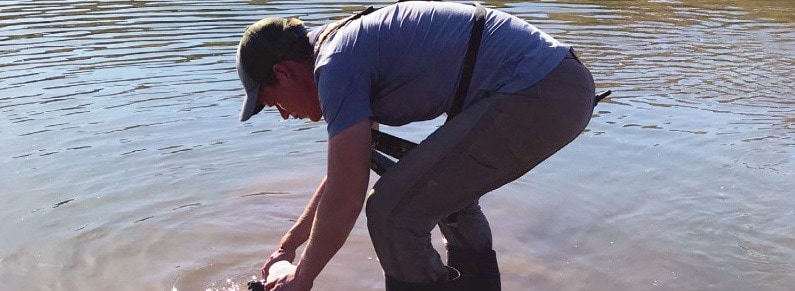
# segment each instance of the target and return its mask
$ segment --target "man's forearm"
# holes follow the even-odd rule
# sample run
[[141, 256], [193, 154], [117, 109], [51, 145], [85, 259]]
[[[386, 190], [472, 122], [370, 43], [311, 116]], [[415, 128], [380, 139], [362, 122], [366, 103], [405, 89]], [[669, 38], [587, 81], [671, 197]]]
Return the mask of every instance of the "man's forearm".
[[309, 239], [310, 234], [317, 210], [319, 202], [326, 187], [326, 178], [325, 176], [308, 203], [303, 212], [291, 229], [286, 233], [279, 243], [279, 247], [286, 250], [294, 250]]
[[371, 140], [370, 124], [369, 120], [364, 120], [330, 138], [329, 144], [329, 152], [327, 186], [323, 195], [319, 202], [309, 240], [300, 260], [296, 272], [296, 278], [300, 278], [308, 287], [345, 242], [353, 227], [365, 201], [369, 178]]
[[312, 228], [310, 239], [298, 265], [298, 272], [301, 277], [313, 280], [342, 246], [346, 240], [355, 224], [357, 218], [362, 208], [364, 201], [364, 196], [358, 196], [362, 199], [341, 199], [327, 193], [320, 203]]

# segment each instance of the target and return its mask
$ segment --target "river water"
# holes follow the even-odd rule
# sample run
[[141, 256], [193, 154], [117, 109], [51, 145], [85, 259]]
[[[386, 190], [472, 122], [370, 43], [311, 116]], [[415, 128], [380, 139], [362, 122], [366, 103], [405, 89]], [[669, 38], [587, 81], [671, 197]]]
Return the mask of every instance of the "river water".
[[[0, 8], [0, 145], [0, 290], [235, 290], [256, 274], [263, 259], [296, 218], [324, 173], [326, 137], [325, 124], [281, 119], [272, 109], [244, 124], [236, 121], [243, 91], [234, 69], [235, 47], [245, 26], [267, 15], [299, 16], [312, 26], [322, 24], [373, 4], [381, 7], [390, 1], [196, 1], [84, 1], [2, 1]], [[588, 129], [573, 143], [522, 178], [484, 197], [483, 206], [493, 225], [504, 290], [791, 290], [795, 284], [795, 143], [795, 2], [790, 0], [750, 1], [597, 1], [554, 0], [538, 2], [488, 1], [484, 4], [515, 14], [575, 47], [593, 72], [599, 89], [613, 89], [613, 95], [598, 106]], [[382, 275], [361, 217], [347, 243], [316, 281], [316, 290], [382, 290]], [[442, 123], [442, 119], [384, 130], [417, 141]]]

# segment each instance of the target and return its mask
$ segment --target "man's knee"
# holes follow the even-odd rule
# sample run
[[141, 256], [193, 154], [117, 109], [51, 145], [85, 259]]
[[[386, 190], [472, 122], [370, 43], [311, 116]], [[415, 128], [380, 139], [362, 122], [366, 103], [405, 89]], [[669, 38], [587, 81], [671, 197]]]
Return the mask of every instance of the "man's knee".
[[427, 225], [434, 226], [437, 222], [423, 216], [407, 208], [398, 201], [383, 192], [379, 194], [377, 186], [366, 200], [365, 212], [370, 233], [375, 238], [380, 235], [386, 235], [386, 230], [393, 235], [401, 235], [407, 233], [415, 233], [423, 231]]
[[385, 227], [387, 220], [389, 209], [385, 206], [385, 202], [381, 195], [380, 197], [377, 190], [373, 189], [366, 199], [365, 212], [367, 219], [368, 228], [372, 229], [373, 227], [381, 228]]

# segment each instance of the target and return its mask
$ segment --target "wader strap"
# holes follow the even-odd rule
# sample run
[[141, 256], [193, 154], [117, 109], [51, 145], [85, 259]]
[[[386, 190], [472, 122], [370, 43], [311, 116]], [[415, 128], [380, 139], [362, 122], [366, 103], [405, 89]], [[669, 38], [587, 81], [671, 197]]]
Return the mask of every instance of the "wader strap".
[[610, 95], [611, 95], [612, 91], [610, 90], [608, 90], [595, 96], [594, 99], [593, 106], [595, 107], [598, 103], [598, 102], [607, 97]]
[[386, 154], [396, 159], [400, 159], [413, 149], [417, 144], [389, 134], [372, 129], [371, 132], [371, 136], [373, 147], [377, 150]]
[[[464, 102], [469, 89], [480, 45], [485, 24], [485, 8], [478, 3], [474, 3], [475, 8], [473, 25], [461, 73], [453, 102], [451, 108], [448, 112], [447, 122], [462, 111]], [[375, 130], [371, 130], [373, 147], [376, 149], [371, 152], [371, 169], [376, 172], [379, 176], [386, 172], [386, 170], [396, 164], [396, 162], [383, 155], [382, 152], [396, 159], [400, 159], [418, 144]], [[370, 13], [372, 7], [358, 14], [337, 22], [327, 28], [321, 34], [315, 45], [315, 53], [319, 52], [319, 47], [322, 42], [329, 33], [357, 18]]]
[[373, 149], [371, 152], [371, 169], [380, 176], [381, 176], [390, 168], [396, 164], [396, 162], [384, 155], [384, 153], [398, 160], [400, 159], [413, 149], [417, 144], [407, 140], [373, 129], [371, 129], [371, 134]]
[[456, 92], [450, 109], [447, 114], [448, 114], [446, 122], [448, 122], [462, 111], [465, 99], [469, 89], [477, 58], [485, 23], [485, 8], [478, 3], [474, 3], [475, 6], [474, 21], [463, 65], [461, 74]]
[[381, 153], [375, 150], [371, 150], [371, 168], [377, 175], [382, 176], [390, 168], [396, 164], [396, 162], [390, 159]]
[[362, 11], [350, 16], [335, 22], [328, 26], [320, 33], [316, 42], [315, 42], [313, 50], [316, 58], [321, 46], [325, 41], [330, 34], [336, 31], [347, 24], [351, 21], [355, 20], [363, 16], [371, 13], [376, 10], [371, 6], [366, 9]]
[[[464, 58], [464, 62], [453, 102], [447, 114], [447, 122], [462, 111], [464, 106], [464, 101], [469, 90], [469, 85], [472, 81], [472, 75], [475, 69], [475, 61], [477, 61], [480, 42], [483, 37], [483, 29], [486, 23], [486, 9], [476, 2], [475, 5], [474, 21], [472, 25], [472, 29]], [[371, 152], [371, 161], [370, 168], [381, 177], [386, 171], [396, 163], [382, 154], [382, 152], [396, 159], [400, 159], [413, 149], [417, 144], [392, 135], [381, 132], [375, 129], [371, 130], [373, 147], [376, 149]], [[315, 54], [319, 51], [320, 45], [329, 33], [357, 18], [370, 13], [372, 7], [360, 13], [339, 21], [323, 31], [315, 44]]]
[[[380, 152], [385, 152], [396, 159], [400, 159], [417, 144], [374, 130], [372, 130], [372, 139], [373, 147], [379, 151], [371, 150], [371, 169], [379, 175], [383, 175], [387, 169], [394, 165], [396, 162], [390, 159]], [[362, 11], [326, 26], [319, 34], [314, 43], [313, 50], [316, 59], [321, 47], [330, 35], [338, 30], [352, 21], [369, 14], [376, 10], [371, 6]]]

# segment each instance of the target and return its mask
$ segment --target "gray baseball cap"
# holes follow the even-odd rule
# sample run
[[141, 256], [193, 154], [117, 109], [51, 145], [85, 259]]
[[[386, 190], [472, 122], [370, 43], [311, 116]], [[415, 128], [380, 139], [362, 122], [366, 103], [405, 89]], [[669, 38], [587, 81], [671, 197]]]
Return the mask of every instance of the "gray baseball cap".
[[265, 106], [258, 101], [259, 93], [262, 81], [273, 74], [272, 68], [274, 64], [283, 61], [288, 52], [300, 38], [307, 37], [307, 31], [298, 21], [298, 25], [289, 25], [291, 19], [279, 18], [266, 18], [256, 22], [247, 28], [239, 44], [236, 57], [236, 66], [239, 77], [246, 91], [240, 115], [240, 120], [245, 121], [262, 110]]

